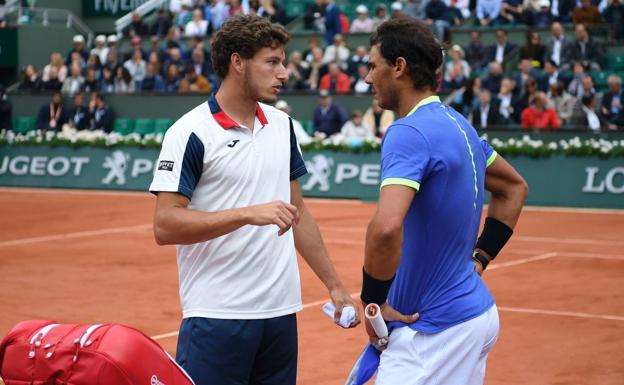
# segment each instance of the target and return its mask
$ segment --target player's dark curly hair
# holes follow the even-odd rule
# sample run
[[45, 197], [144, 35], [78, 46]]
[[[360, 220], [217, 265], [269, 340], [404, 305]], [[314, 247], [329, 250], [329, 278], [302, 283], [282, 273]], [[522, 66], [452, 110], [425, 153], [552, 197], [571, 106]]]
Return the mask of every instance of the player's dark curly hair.
[[429, 89], [436, 92], [440, 79], [440, 69], [443, 62], [442, 46], [435, 37], [429, 27], [421, 21], [411, 18], [390, 19], [380, 25], [370, 38], [371, 46], [379, 44], [379, 51], [389, 64], [394, 65], [399, 57], [403, 57], [406, 61], [415, 90]]
[[272, 47], [285, 46], [289, 40], [289, 34], [283, 26], [276, 24], [272, 24], [268, 19], [255, 16], [234, 16], [224, 23], [222, 27], [215, 35], [212, 45], [212, 57], [213, 67], [218, 76], [222, 79], [228, 74], [231, 57], [232, 54], [237, 53], [244, 59], [250, 59], [261, 49], [265, 47]]

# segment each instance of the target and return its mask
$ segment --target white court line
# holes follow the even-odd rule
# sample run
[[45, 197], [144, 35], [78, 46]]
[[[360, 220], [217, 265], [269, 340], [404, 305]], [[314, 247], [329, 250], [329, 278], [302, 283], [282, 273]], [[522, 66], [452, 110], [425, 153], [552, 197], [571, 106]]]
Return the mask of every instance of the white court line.
[[605, 240], [593, 239], [571, 238], [542, 237], [536, 236], [522, 236], [518, 235], [511, 238], [511, 241], [518, 241], [537, 242], [558, 243], [583, 244], [599, 245], [620, 246], [624, 246], [624, 241]]
[[83, 237], [96, 236], [108, 234], [125, 233], [125, 232], [151, 229], [153, 224], [144, 224], [142, 225], [130, 226], [109, 228], [97, 230], [77, 232], [29, 238], [25, 238], [6, 241], [0, 241], [0, 247], [12, 246], [37, 243], [79, 238]]
[[502, 306], [497, 308], [499, 309], [497, 310], [502, 311], [533, 314], [546, 315], [563, 316], [572, 317], [594, 319], [598, 319], [620, 321], [624, 321], [624, 316], [606, 315], [595, 314], [576, 312], [535, 309], [516, 307], [508, 307]]
[[532, 257], [524, 258], [512, 261], [499, 263], [494, 263], [486, 269], [488, 271], [523, 264], [531, 262], [544, 260], [552, 258], [558, 256], [558, 252], [549, 252], [543, 254], [537, 255]]

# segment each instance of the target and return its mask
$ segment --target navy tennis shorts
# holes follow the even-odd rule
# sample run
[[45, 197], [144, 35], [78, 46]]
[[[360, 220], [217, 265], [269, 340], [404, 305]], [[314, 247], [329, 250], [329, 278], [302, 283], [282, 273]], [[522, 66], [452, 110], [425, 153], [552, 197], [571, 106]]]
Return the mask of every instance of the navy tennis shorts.
[[177, 348], [176, 360], [187, 372], [197, 385], [296, 385], [297, 356], [298, 348], [296, 314], [268, 319], [250, 320], [211, 319], [205, 318], [187, 318], [182, 321]]

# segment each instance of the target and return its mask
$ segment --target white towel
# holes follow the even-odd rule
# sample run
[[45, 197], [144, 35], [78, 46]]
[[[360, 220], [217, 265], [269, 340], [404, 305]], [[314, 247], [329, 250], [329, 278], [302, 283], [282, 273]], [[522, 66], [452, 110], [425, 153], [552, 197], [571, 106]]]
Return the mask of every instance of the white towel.
[[[341, 319], [340, 317], [339, 325], [344, 328], [349, 328], [352, 323], [356, 320], [356, 310], [351, 306], [345, 306], [342, 310]], [[336, 308], [332, 302], [328, 302], [323, 305], [323, 312], [329, 316], [333, 320]]]

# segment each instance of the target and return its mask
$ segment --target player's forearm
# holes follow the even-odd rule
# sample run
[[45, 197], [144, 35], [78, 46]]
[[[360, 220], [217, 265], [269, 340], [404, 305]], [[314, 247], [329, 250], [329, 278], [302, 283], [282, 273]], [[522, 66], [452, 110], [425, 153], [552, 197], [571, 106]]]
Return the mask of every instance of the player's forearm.
[[174, 244], [189, 244], [207, 241], [232, 232], [249, 223], [248, 214], [244, 208], [227, 210], [216, 212], [203, 212], [182, 207], [171, 207], [164, 210], [157, 211], [154, 221], [154, 233], [156, 241], [159, 245]]
[[399, 264], [401, 255], [401, 248], [403, 233], [402, 223], [400, 221], [392, 222], [387, 221], [383, 222], [373, 219], [369, 225], [367, 231], [365, 250], [364, 269], [371, 276], [379, 280], [390, 280], [395, 274]]
[[487, 216], [492, 217], [504, 223], [508, 226], [513, 229], [518, 221], [520, 214], [528, 193], [528, 186], [522, 181], [508, 186], [504, 191], [497, 193], [492, 193], [490, 203], [489, 203]]
[[338, 288], [342, 288], [342, 284], [330, 259], [322, 238], [319, 228], [311, 215], [303, 205], [300, 215], [299, 223], [293, 225], [293, 229], [296, 248], [310, 267], [323, 283], [330, 291]]

